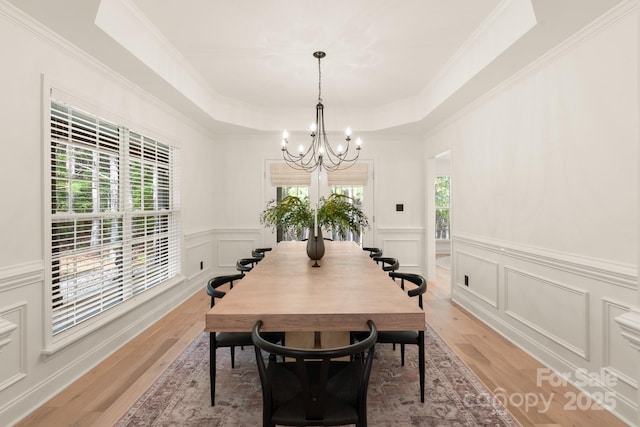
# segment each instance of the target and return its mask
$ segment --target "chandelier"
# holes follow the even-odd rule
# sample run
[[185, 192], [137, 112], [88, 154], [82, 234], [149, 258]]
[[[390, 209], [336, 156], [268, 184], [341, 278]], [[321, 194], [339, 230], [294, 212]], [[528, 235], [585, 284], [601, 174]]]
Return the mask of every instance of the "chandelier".
[[288, 165], [295, 169], [311, 172], [315, 170], [324, 168], [329, 171], [348, 168], [356, 162], [359, 156], [362, 142], [360, 138], [356, 139], [355, 153], [349, 157], [350, 153], [351, 132], [350, 128], [346, 128], [346, 145], [339, 144], [335, 149], [330, 145], [325, 132], [324, 116], [323, 112], [324, 108], [321, 95], [321, 73], [320, 60], [326, 56], [326, 52], [318, 51], [312, 54], [318, 61], [318, 72], [319, 76], [318, 91], [318, 102], [316, 106], [316, 117], [315, 122], [311, 124], [310, 131], [310, 135], [312, 138], [311, 144], [305, 149], [304, 145], [300, 145], [297, 153], [291, 153], [288, 148], [288, 133], [285, 129], [283, 133], [282, 148], [283, 158]]

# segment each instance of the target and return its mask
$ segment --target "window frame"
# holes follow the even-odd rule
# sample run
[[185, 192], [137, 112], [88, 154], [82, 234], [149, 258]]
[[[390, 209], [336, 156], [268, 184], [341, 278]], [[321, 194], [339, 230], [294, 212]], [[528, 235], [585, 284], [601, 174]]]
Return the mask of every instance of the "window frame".
[[[51, 87], [42, 86], [46, 91], [42, 104], [43, 130], [44, 225], [45, 259], [44, 314], [45, 332], [43, 354], [52, 354], [92, 332], [104, 326], [184, 280], [181, 270], [182, 255], [181, 250], [179, 184], [179, 148], [173, 144], [165, 143], [150, 137], [149, 133], [133, 130], [124, 120], [110, 121], [100, 110], [65, 94], [60, 95]], [[149, 286], [145, 277], [143, 289], [133, 293], [134, 281], [124, 277], [115, 285], [122, 287], [120, 300], [111, 307], [102, 308], [95, 314], [60, 331], [54, 331], [55, 314], [54, 299], [54, 261], [53, 251], [54, 241], [54, 223], [65, 218], [77, 219], [83, 216], [90, 218], [121, 218], [122, 260], [126, 261], [131, 256], [133, 219], [137, 217], [152, 217], [156, 219], [150, 239], [155, 239], [156, 244], [155, 253], [152, 245], [150, 253], [158, 255], [159, 261], [152, 265], [149, 256], [145, 257], [145, 270], [156, 274], [153, 286]], [[102, 211], [93, 200], [93, 210], [99, 212], [83, 213], [54, 213], [53, 201], [55, 172], [52, 150], [54, 145], [51, 126], [52, 101], [94, 117], [98, 120], [115, 124], [122, 142], [118, 150], [119, 174], [117, 185], [118, 211]], [[130, 165], [134, 156], [129, 152], [131, 134], [136, 134], [168, 149], [170, 158], [158, 167], [165, 167], [164, 206], [155, 206], [151, 209], [134, 209], [131, 196]], [[151, 188], [158, 189], [157, 175], [154, 171]], [[102, 188], [94, 182], [90, 185], [97, 193]], [[93, 169], [98, 173], [101, 169], [94, 162]], [[116, 271], [133, 271], [125, 266]], [[98, 285], [102, 289], [105, 283], [102, 279]], [[69, 141], [68, 146], [78, 145]], [[100, 300], [106, 297], [99, 295]], [[165, 252], [167, 257], [161, 257]]]

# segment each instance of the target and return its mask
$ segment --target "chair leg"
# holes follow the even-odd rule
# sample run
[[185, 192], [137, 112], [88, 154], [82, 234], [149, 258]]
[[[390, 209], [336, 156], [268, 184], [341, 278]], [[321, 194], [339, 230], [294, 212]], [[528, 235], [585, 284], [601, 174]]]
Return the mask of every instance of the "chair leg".
[[424, 331], [419, 331], [418, 341], [419, 351], [419, 366], [420, 386], [420, 390], [421, 402], [424, 403], [425, 387], [425, 361], [424, 338]]
[[230, 347], [231, 359], [231, 367], [232, 369], [235, 368], [235, 347], [233, 346]]
[[401, 349], [401, 366], [404, 366], [405, 364], [405, 344], [402, 344], [400, 345]]
[[211, 402], [211, 406], [215, 406], [215, 393], [216, 371], [216, 342], [215, 331], [210, 334], [210, 380]]

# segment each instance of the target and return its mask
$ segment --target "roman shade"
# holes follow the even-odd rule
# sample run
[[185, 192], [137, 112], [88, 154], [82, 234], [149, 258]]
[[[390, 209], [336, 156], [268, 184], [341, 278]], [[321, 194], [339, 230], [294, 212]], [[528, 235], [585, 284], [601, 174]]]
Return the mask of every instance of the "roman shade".
[[311, 176], [310, 172], [293, 169], [285, 163], [271, 163], [270, 168], [271, 184], [276, 187], [281, 186], [309, 186], [311, 182]]
[[364, 186], [367, 184], [368, 176], [368, 163], [356, 163], [348, 168], [334, 171], [330, 171], [327, 173], [329, 186]]

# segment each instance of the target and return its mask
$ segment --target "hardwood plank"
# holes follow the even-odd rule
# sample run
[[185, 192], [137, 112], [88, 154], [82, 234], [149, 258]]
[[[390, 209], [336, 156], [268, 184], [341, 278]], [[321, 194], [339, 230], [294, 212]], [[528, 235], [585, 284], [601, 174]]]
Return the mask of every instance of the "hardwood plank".
[[[120, 349], [20, 422], [15, 426], [56, 426], [113, 425], [195, 337], [204, 327], [204, 315], [209, 308], [210, 300], [205, 291], [197, 293]], [[80, 403], [93, 398], [97, 403], [87, 403], [94, 409], [83, 408]]]
[[109, 406], [93, 424], [95, 426], [113, 426], [131, 406], [153, 383], [180, 354], [196, 337], [204, 329], [204, 318], [202, 321], [193, 325], [175, 345], [145, 372], [141, 375], [117, 397], [113, 404]]

